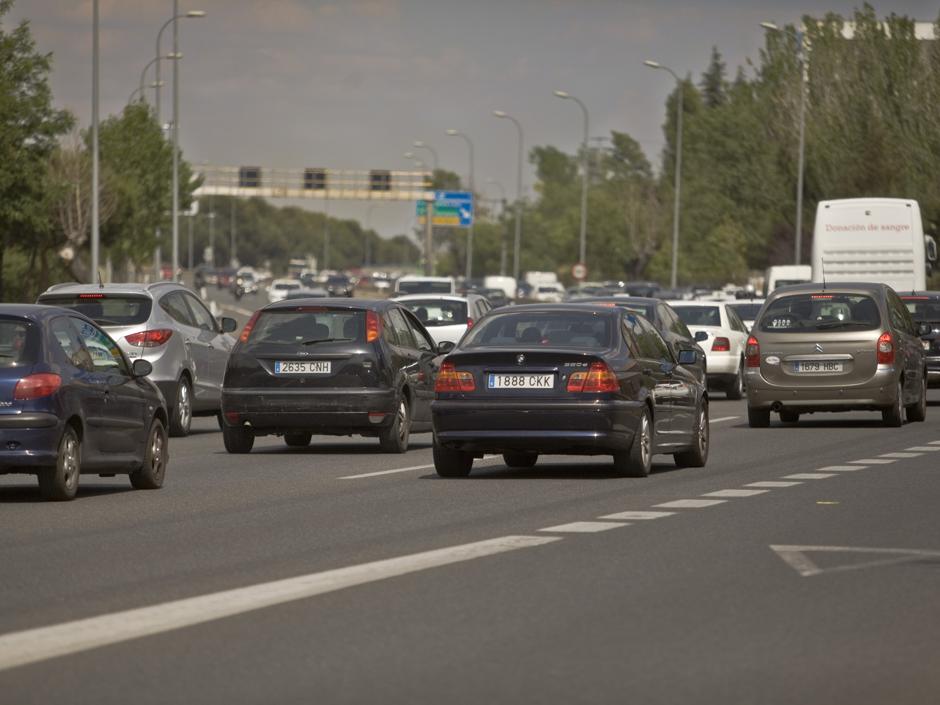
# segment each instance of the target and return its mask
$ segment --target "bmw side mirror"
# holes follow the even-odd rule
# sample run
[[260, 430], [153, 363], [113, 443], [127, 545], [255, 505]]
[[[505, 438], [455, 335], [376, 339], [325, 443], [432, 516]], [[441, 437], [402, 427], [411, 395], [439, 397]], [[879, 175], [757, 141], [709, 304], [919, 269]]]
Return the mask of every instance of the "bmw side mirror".
[[679, 365], [686, 366], [694, 366], [697, 361], [697, 354], [695, 350], [689, 349], [684, 349], [679, 351], [678, 360]]
[[225, 333], [234, 332], [238, 327], [237, 321], [235, 319], [228, 317], [222, 317], [220, 320], [221, 330]]
[[702, 342], [708, 339], [708, 334], [704, 331], [697, 331], [694, 335], [694, 340], [697, 342]]
[[152, 364], [146, 359], [139, 358], [134, 360], [132, 367], [132, 372], [135, 378], [145, 377], [151, 374], [153, 370]]
[[437, 350], [438, 354], [445, 355], [449, 353], [456, 347], [454, 343], [450, 341], [442, 341], [438, 343]]

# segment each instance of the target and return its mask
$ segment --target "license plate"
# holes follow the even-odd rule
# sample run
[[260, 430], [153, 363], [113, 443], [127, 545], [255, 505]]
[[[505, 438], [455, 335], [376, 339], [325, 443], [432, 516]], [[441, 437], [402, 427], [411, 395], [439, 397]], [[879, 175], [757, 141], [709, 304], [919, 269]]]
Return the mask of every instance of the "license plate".
[[839, 361], [799, 361], [794, 363], [794, 368], [797, 373], [830, 373], [843, 371], [843, 362]]
[[274, 367], [274, 371], [276, 375], [289, 374], [331, 374], [331, 361], [276, 361]]
[[488, 375], [488, 388], [493, 389], [554, 389], [554, 374], [500, 374], [492, 373]]

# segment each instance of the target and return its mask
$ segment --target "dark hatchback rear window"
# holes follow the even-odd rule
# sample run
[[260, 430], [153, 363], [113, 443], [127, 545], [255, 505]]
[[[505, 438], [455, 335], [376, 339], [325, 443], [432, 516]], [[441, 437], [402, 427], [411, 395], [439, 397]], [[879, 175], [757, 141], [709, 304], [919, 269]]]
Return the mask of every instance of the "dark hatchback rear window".
[[410, 300], [399, 302], [413, 312], [426, 328], [453, 325], [467, 325], [467, 303], [460, 301], [453, 301], [437, 299], [429, 299], [427, 300]]
[[916, 322], [940, 322], [940, 297], [935, 298], [927, 297], [915, 297], [901, 297], [905, 305]]
[[523, 312], [491, 315], [471, 330], [461, 347], [469, 348], [533, 346], [605, 349], [611, 345], [611, 317], [584, 312]]
[[38, 360], [39, 336], [39, 329], [33, 322], [24, 319], [12, 317], [0, 317], [0, 368], [7, 368], [33, 364]]
[[362, 310], [334, 309], [315, 307], [298, 307], [300, 308], [276, 309], [262, 312], [255, 324], [248, 339], [248, 345], [263, 344], [310, 345], [320, 341], [329, 342], [364, 342], [366, 312]]
[[141, 324], [149, 319], [152, 307], [152, 299], [146, 296], [114, 294], [48, 295], [40, 298], [40, 303], [67, 308], [80, 312], [103, 326], [119, 326]]
[[768, 332], [793, 333], [819, 332], [835, 330], [871, 330], [881, 326], [881, 317], [876, 301], [867, 295], [836, 293], [820, 293], [812, 294], [808, 293], [782, 297], [768, 305], [757, 326], [760, 331]]

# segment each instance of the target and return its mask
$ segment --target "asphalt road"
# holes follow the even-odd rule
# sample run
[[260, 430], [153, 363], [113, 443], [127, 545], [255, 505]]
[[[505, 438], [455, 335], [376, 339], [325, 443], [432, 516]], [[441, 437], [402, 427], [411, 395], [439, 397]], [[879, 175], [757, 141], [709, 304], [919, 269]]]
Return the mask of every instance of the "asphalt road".
[[610, 703], [935, 703], [940, 696], [940, 394], [932, 391], [928, 422], [887, 430], [874, 414], [820, 415], [794, 427], [746, 428], [744, 403], [712, 401], [712, 453], [707, 468], [677, 470], [662, 456], [649, 479], [617, 479], [604, 458], [543, 457], [532, 470], [508, 470], [499, 458], [485, 459], [467, 480], [440, 480], [431, 468], [430, 435], [413, 436], [413, 449], [403, 455], [382, 455], [373, 439], [316, 438], [309, 449], [289, 449], [278, 439], [260, 440], [251, 456], [227, 456], [214, 420], [199, 419], [192, 437], [173, 440], [166, 486], [158, 492], [132, 491], [125, 478], [84, 478], [74, 503], [42, 503], [31, 477], [0, 476], [0, 703]]

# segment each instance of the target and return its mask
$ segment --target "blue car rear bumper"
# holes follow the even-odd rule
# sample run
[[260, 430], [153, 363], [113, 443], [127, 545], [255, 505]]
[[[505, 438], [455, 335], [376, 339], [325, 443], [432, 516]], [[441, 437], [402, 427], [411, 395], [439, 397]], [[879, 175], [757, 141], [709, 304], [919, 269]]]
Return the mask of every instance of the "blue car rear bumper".
[[31, 472], [38, 468], [56, 464], [58, 446], [61, 433], [61, 421], [56, 415], [38, 412], [28, 412], [19, 414], [0, 415], [0, 473], [17, 472]]

